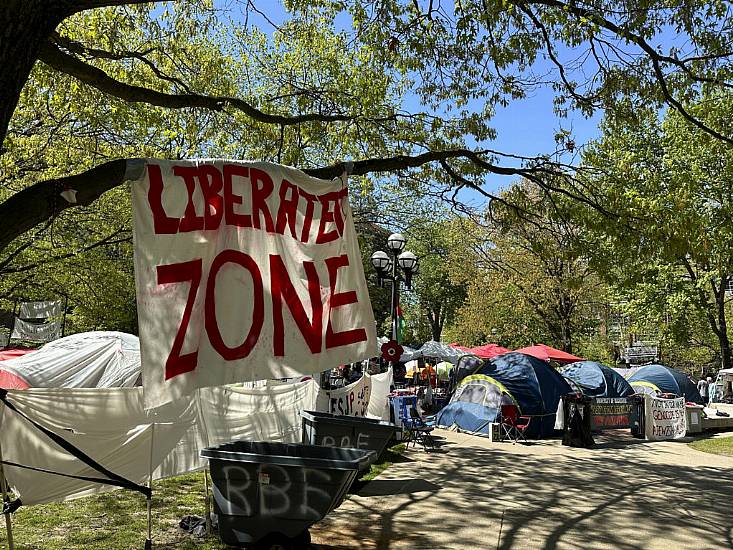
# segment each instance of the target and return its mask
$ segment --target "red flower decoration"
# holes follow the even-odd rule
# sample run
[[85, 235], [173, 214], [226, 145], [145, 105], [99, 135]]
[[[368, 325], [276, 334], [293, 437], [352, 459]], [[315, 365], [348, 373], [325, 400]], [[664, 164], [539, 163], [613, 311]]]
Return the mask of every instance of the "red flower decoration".
[[394, 340], [390, 340], [381, 346], [382, 356], [385, 360], [393, 362], [397, 362], [403, 353], [404, 351], [403, 347]]

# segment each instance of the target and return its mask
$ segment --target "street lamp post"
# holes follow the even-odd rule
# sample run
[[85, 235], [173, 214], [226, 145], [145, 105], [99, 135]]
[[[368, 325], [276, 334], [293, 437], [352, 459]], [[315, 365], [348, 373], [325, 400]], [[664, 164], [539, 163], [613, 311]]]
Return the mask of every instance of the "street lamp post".
[[371, 263], [377, 273], [380, 287], [384, 287], [384, 281], [391, 281], [392, 285], [391, 292], [391, 340], [396, 342], [398, 335], [398, 324], [397, 307], [399, 303], [399, 290], [400, 282], [404, 283], [406, 289], [410, 290], [412, 285], [412, 278], [418, 268], [418, 259], [412, 252], [404, 251], [406, 240], [402, 234], [394, 233], [387, 239], [387, 246], [389, 254], [381, 250], [374, 253], [371, 257]]

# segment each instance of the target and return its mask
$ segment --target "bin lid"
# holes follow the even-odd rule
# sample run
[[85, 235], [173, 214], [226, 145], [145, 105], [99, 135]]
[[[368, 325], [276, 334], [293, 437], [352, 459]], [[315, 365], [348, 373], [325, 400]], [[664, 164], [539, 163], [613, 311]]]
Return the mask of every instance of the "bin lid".
[[364, 417], [341, 415], [317, 411], [305, 411], [301, 411], [301, 416], [305, 419], [312, 422], [321, 422], [331, 424], [340, 424], [346, 426], [362, 426], [369, 429], [381, 429], [394, 430], [398, 427], [396, 425], [379, 419]]
[[270, 464], [282, 466], [303, 467], [328, 470], [359, 470], [361, 466], [374, 458], [375, 452], [363, 449], [284, 443], [239, 440], [212, 447], [201, 449], [200, 456], [208, 459], [257, 464]]

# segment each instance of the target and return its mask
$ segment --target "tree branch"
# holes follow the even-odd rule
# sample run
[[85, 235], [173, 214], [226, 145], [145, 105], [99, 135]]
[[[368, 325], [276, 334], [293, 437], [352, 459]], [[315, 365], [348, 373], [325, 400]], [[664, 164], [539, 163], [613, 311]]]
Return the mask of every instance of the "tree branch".
[[223, 96], [210, 96], [198, 94], [171, 94], [121, 82], [109, 76], [106, 72], [62, 51], [55, 42], [49, 41], [39, 51], [39, 59], [53, 69], [69, 75], [102, 92], [129, 102], [139, 102], [172, 109], [201, 108], [221, 112], [227, 105], [238, 109], [254, 120], [259, 122], [289, 126], [309, 122], [334, 122], [351, 120], [355, 117], [344, 115], [331, 115], [314, 113], [291, 116], [278, 115], [266, 113], [256, 108], [242, 99]]
[[678, 67], [694, 82], [715, 84], [728, 89], [732, 85], [720, 80], [700, 76], [693, 73], [687, 65], [678, 59], [660, 54], [641, 36], [620, 27], [594, 10], [581, 7], [573, 3], [565, 3], [558, 0], [519, 0], [522, 5], [530, 4], [541, 5], [566, 11], [579, 19], [586, 19], [613, 33], [618, 37], [629, 41], [637, 45], [648, 57], [651, 61], [655, 76], [665, 100], [683, 116], [689, 122], [712, 136], [733, 145], [733, 139], [723, 135], [690, 114], [680, 102], [674, 97], [669, 89], [666, 78], [661, 68], [662, 62]]

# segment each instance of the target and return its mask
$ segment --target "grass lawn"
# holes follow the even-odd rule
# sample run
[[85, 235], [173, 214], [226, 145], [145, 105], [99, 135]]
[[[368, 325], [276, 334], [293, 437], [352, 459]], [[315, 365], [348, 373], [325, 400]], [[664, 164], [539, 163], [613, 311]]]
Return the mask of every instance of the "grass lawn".
[[720, 438], [712, 438], [699, 440], [689, 443], [689, 446], [697, 450], [710, 453], [729, 456], [733, 456], [733, 437], [724, 437]]
[[[110, 492], [66, 502], [20, 508], [13, 516], [13, 531], [16, 550], [127, 550], [143, 548], [147, 530], [146, 502], [144, 497], [130, 491], [115, 490]], [[205, 503], [203, 488], [203, 473], [199, 472], [154, 482], [152, 503], [153, 517], [153, 548], [190, 549], [221, 549], [230, 548], [220, 543], [216, 535], [203, 539], [191, 536], [178, 527], [179, 520], [186, 515], [204, 515]], [[405, 446], [401, 444], [386, 450], [380, 458], [362, 478], [362, 482], [372, 479], [402, 457]], [[4, 520], [0, 520], [0, 548], [7, 548]]]

